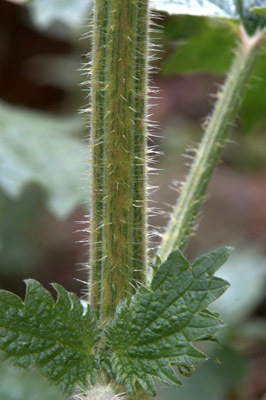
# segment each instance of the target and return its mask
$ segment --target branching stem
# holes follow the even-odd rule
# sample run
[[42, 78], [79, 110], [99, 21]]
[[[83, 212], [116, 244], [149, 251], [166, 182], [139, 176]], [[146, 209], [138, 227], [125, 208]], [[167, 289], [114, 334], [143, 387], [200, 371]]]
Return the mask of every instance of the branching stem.
[[158, 252], [159, 256], [163, 262], [171, 252], [177, 248], [183, 249], [188, 238], [192, 233], [198, 213], [205, 196], [207, 189], [216, 167], [220, 159], [221, 154], [238, 111], [248, 82], [258, 55], [258, 49], [262, 33], [254, 37], [249, 38], [241, 28], [241, 39], [232, 65], [223, 88], [217, 95], [218, 99], [212, 116], [209, 122], [193, 163], [189, 174], [186, 180], [170, 221]]

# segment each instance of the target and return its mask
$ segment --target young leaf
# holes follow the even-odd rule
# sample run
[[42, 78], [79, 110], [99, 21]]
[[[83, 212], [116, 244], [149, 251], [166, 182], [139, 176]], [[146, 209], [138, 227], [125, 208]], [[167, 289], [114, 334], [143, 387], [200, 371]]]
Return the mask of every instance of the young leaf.
[[217, 316], [209, 312], [206, 307], [220, 296], [226, 289], [228, 285], [226, 281], [213, 276], [214, 272], [226, 261], [231, 249], [225, 248], [203, 256], [195, 261], [192, 267], [179, 250], [172, 253], [158, 270], [154, 277], [150, 288], [142, 287], [133, 298], [129, 306], [124, 303], [118, 308], [114, 320], [107, 328], [107, 340], [113, 351], [112, 365], [118, 381], [125, 384], [128, 391], [133, 394], [135, 393], [135, 386], [137, 382], [150, 394], [155, 395], [154, 378], [171, 385], [180, 385], [181, 381], [171, 368], [171, 364], [178, 364], [180, 372], [192, 371], [194, 365], [207, 356], [193, 346], [193, 342], [210, 338], [224, 324]]
[[82, 304], [75, 294], [66, 292], [60, 285], [53, 285], [58, 295], [56, 304], [48, 291], [43, 288], [41, 284], [33, 280], [26, 280], [27, 287], [26, 296], [24, 302], [14, 294], [6, 291], [0, 291], [0, 354], [3, 359], [8, 359], [17, 366], [25, 368], [36, 364], [42, 371], [44, 375], [57, 385], [63, 385], [65, 392], [69, 394], [73, 392], [76, 384], [86, 385], [88, 380], [94, 381], [97, 367], [93, 349], [98, 339], [97, 331], [92, 311], [89, 307], [84, 314]]

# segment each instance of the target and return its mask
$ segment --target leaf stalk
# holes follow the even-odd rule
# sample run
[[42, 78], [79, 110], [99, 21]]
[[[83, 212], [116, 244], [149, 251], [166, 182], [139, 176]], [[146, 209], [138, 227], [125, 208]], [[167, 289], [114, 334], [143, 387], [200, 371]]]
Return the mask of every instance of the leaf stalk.
[[176, 205], [158, 251], [158, 255], [163, 262], [171, 252], [178, 248], [182, 250], [193, 230], [201, 206], [203, 202], [211, 179], [218, 164], [224, 147], [227, 140], [233, 123], [239, 110], [242, 99], [253, 70], [254, 66], [259, 54], [259, 46], [262, 36], [260, 33], [255, 37], [249, 37], [241, 27], [240, 40], [233, 63], [227, 77], [226, 81], [222, 90], [217, 93], [217, 100], [214, 111], [210, 119], [206, 130], [201, 142], [195, 158]]

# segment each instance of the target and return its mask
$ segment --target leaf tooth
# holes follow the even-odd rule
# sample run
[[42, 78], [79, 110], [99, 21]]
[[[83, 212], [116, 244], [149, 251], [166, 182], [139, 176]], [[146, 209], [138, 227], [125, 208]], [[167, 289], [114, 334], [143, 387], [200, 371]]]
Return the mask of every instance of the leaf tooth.
[[168, 385], [175, 386], [181, 386], [182, 384], [181, 380], [178, 377], [170, 365], [165, 366], [161, 365], [159, 365], [158, 372], [158, 376], [162, 382]]
[[64, 318], [64, 314], [66, 311], [71, 309], [71, 302], [69, 296], [67, 292], [61, 285], [54, 283], [52, 283], [52, 287], [56, 290], [57, 296], [57, 300], [55, 304], [55, 311], [62, 315], [63, 319]]
[[204, 274], [205, 273], [207, 273], [212, 276], [227, 260], [233, 250], [233, 248], [229, 247], [225, 247], [204, 255], [198, 258], [194, 261], [192, 265], [193, 273], [194, 277], [198, 277]]

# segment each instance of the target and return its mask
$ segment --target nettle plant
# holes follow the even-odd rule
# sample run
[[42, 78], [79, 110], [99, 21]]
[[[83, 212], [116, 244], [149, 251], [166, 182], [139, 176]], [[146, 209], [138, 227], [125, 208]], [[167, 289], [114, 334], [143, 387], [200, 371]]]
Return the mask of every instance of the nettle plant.
[[245, 0], [225, 1], [216, 0], [202, 1], [157, 1], [152, 9], [165, 10], [170, 13], [182, 13], [228, 18], [231, 24], [235, 20], [239, 38], [234, 60], [224, 85], [217, 95], [217, 101], [187, 178], [155, 258], [147, 260], [147, 125], [147, 97], [150, 8], [149, 0], [95, 0], [91, 76], [88, 83], [91, 87], [92, 197], [91, 204], [89, 280], [88, 285], [89, 298], [85, 307], [80, 299], [57, 284], [52, 284], [58, 296], [55, 303], [49, 292], [34, 280], [28, 280], [25, 301], [10, 292], [0, 291], [0, 349], [3, 358], [22, 368], [37, 366], [50, 381], [61, 388], [66, 395], [78, 399], [145, 399], [156, 394], [154, 379], [170, 385], [181, 385], [180, 375], [189, 375], [196, 364], [207, 357], [192, 343], [204, 340], [214, 340], [214, 334], [224, 324], [218, 316], [206, 308], [228, 288], [227, 282], [213, 275], [227, 259], [232, 249], [224, 248], [202, 256], [191, 263], [181, 253], [192, 231], [211, 178], [217, 165], [263, 42], [266, 23], [266, 2]]

